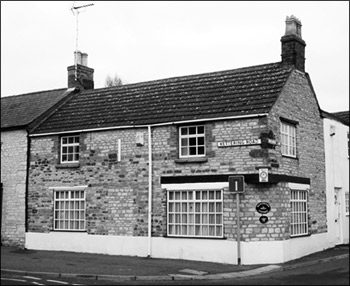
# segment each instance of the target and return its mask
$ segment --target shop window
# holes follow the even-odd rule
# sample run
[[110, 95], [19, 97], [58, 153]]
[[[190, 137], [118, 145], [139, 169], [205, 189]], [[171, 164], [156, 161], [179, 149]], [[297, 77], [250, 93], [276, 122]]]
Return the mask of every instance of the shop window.
[[180, 154], [179, 158], [194, 157], [205, 157], [205, 130], [204, 126], [187, 126], [185, 127], [180, 127], [179, 132], [180, 136], [179, 137]]
[[280, 125], [281, 139], [281, 149], [282, 155], [288, 156], [291, 157], [296, 157], [296, 126], [293, 124], [281, 121]]
[[305, 190], [291, 190], [291, 198], [290, 202], [291, 206], [291, 236], [296, 236], [307, 235], [308, 233], [308, 211], [307, 206], [308, 192]]
[[345, 195], [345, 211], [347, 216], [349, 216], [349, 192], [346, 192]]
[[79, 161], [79, 150], [80, 152], [79, 145], [79, 135], [75, 135], [77, 136], [65, 136], [61, 137], [61, 144], [60, 153], [61, 163], [78, 163]]
[[77, 231], [85, 231], [85, 217], [86, 209], [85, 194], [85, 190], [54, 190], [54, 230]]
[[185, 190], [179, 191], [168, 191], [167, 206], [167, 228], [168, 236], [181, 237], [214, 237], [219, 238], [223, 237], [223, 195], [222, 190], [193, 190], [189, 191]]

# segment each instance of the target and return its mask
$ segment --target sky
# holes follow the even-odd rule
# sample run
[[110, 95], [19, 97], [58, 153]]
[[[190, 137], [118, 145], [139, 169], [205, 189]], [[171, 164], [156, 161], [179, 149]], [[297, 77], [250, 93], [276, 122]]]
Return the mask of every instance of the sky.
[[305, 55], [306, 59], [305, 70], [310, 76], [321, 109], [330, 112], [349, 110], [349, 1], [180, 1], [5, 1], [1, 1], [1, 97], [6, 96], [67, 87], [67, 67], [74, 64], [74, 52], [76, 48], [76, 17], [70, 8], [90, 4], [95, 5], [79, 10], [78, 19], [78, 50], [88, 54], [88, 66], [94, 69], [94, 80], [95, 88], [103, 88], [108, 75], [112, 77], [116, 75], [125, 83], [133, 83], [166, 78], [227, 70], [281, 61], [281, 38], [285, 32], [285, 21], [287, 16], [295, 15], [302, 22], [302, 37], [306, 44]]

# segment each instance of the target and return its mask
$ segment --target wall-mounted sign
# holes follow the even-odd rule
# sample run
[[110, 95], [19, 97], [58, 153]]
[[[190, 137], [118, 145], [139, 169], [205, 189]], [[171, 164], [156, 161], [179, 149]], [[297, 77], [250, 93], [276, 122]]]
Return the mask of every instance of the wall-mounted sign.
[[260, 168], [259, 171], [259, 182], [268, 182], [268, 168]]
[[261, 216], [259, 219], [260, 222], [264, 224], [268, 221], [268, 217], [266, 216]]
[[263, 214], [267, 214], [271, 209], [270, 205], [268, 204], [270, 203], [265, 202], [261, 202], [257, 204], [256, 207], [257, 212]]
[[244, 186], [244, 176], [229, 176], [229, 191], [235, 193], [243, 193], [245, 189]]
[[277, 141], [273, 139], [267, 138], [267, 143], [271, 145], [277, 145]]
[[247, 139], [245, 140], [238, 140], [226, 141], [222, 141], [218, 142], [218, 146], [219, 148], [228, 147], [240, 146], [251, 145], [257, 145], [261, 144], [261, 139]]

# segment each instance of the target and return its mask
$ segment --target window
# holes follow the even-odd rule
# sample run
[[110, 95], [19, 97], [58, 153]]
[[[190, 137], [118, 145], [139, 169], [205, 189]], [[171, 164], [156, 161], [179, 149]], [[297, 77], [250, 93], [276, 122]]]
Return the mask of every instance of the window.
[[61, 163], [75, 163], [79, 162], [79, 136], [63, 136], [65, 137], [61, 137]]
[[296, 157], [296, 129], [295, 125], [283, 122], [282, 121], [280, 126], [281, 130], [281, 147], [282, 155], [290, 156], [292, 157]]
[[186, 190], [182, 191], [168, 191], [168, 201], [167, 205], [168, 209], [168, 236], [202, 237], [223, 237], [223, 195], [222, 190]]
[[307, 199], [308, 195], [307, 191], [303, 190], [291, 190], [291, 202], [290, 200], [291, 206], [291, 236], [297, 236], [304, 235], [308, 234], [308, 222]]
[[54, 229], [57, 230], [80, 231], [85, 230], [85, 190], [54, 190]]
[[345, 195], [345, 209], [346, 215], [349, 215], [349, 192], [346, 192]]
[[204, 126], [190, 126], [186, 127], [180, 127], [180, 158], [187, 157], [196, 157], [205, 156], [205, 137]]

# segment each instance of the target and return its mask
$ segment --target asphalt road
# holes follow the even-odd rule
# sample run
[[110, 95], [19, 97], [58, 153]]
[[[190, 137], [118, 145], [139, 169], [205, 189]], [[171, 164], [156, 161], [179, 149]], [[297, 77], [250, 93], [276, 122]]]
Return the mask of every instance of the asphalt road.
[[153, 281], [120, 281], [96, 280], [76, 277], [72, 278], [54, 278], [35, 276], [26, 276], [15, 274], [1, 273], [1, 285], [349, 285], [349, 257], [341, 259], [333, 260], [313, 265], [273, 272], [263, 275], [242, 278], [215, 280], [201, 280]]

